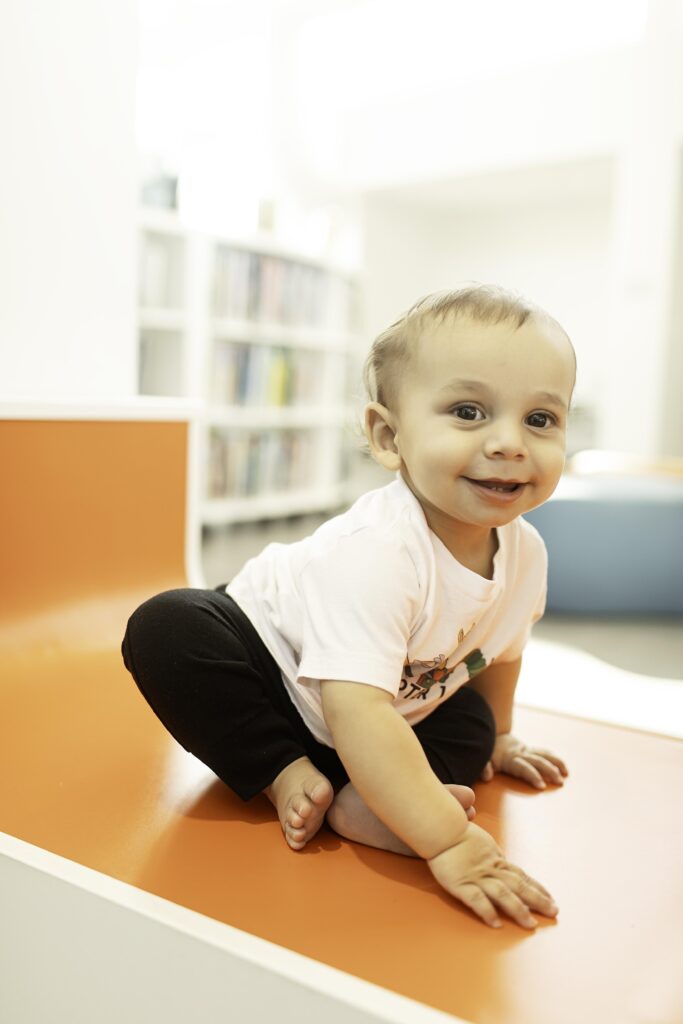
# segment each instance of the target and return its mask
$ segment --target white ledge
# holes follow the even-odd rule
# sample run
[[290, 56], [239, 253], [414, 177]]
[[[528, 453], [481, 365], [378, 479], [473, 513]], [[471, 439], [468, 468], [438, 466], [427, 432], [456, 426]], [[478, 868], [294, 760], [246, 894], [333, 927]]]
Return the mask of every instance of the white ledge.
[[79, 864], [0, 832], [0, 896], [3, 908], [3, 927], [0, 933], [0, 961], [3, 965], [3, 1018], [22, 1024], [56, 1019], [55, 1005], [64, 1011], [59, 1017], [73, 1024], [154, 1021], [183, 1024], [189, 1019], [213, 1022], [236, 1020], [249, 1024], [273, 1020], [288, 1024], [321, 1019], [331, 1024], [458, 1024], [459, 1019]]
[[187, 399], [146, 396], [138, 397], [84, 399], [80, 397], [57, 399], [44, 399], [29, 396], [22, 398], [0, 399], [0, 419], [11, 420], [29, 419], [35, 420], [132, 420], [188, 421], [199, 415], [202, 407], [200, 402]]

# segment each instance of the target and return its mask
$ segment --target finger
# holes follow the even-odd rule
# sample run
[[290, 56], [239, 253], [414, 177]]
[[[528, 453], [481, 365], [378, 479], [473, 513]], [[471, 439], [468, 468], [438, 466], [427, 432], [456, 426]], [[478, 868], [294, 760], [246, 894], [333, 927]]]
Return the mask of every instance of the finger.
[[488, 925], [495, 928], [501, 928], [502, 924], [493, 905], [478, 885], [473, 883], [467, 883], [456, 886], [451, 893]]
[[532, 909], [552, 917], [556, 916], [559, 909], [550, 892], [536, 880], [527, 875], [523, 870], [515, 865], [508, 863], [500, 876], [512, 890], [516, 892], [523, 901]]
[[528, 875], [523, 869], [516, 865], [506, 861], [503, 869], [516, 875], [522, 882], [532, 885], [552, 900], [552, 894], [537, 880]]
[[534, 918], [525, 902], [499, 878], [491, 877], [484, 877], [479, 881], [479, 885], [491, 902], [501, 909], [522, 927], [532, 929], [536, 927], [538, 923]]
[[523, 758], [533, 765], [545, 780], [552, 782], [558, 785], [563, 785], [563, 779], [559, 769], [544, 757], [538, 751], [526, 751]]
[[528, 761], [526, 753], [523, 757], [519, 756], [512, 758], [509, 766], [506, 766], [506, 770], [509, 774], [522, 779], [538, 789], [545, 789], [545, 783], [539, 771]]
[[537, 748], [533, 748], [532, 753], [540, 755], [557, 767], [563, 776], [568, 776], [569, 772], [563, 760], [548, 750]]
[[493, 778], [494, 772], [493, 766], [491, 761], [489, 760], [483, 770], [481, 776], [481, 780], [487, 782]]

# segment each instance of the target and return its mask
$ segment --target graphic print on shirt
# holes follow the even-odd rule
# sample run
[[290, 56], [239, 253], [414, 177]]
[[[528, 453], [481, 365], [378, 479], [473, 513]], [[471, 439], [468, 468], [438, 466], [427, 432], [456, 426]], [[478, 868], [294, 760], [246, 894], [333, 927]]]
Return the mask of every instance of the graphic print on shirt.
[[475, 649], [451, 667], [447, 666], [448, 655], [441, 655], [429, 662], [409, 662], [408, 660], [404, 663], [399, 692], [406, 699], [416, 699], [427, 700], [433, 690], [438, 698], [443, 697], [446, 691], [446, 682], [452, 673], [462, 664], [466, 664], [469, 680], [487, 667], [486, 659], [480, 649]]
[[485, 658], [480, 649], [475, 649], [464, 658], [464, 663], [466, 664], [468, 672], [468, 678], [471, 679], [480, 672], [484, 670], [487, 666]]

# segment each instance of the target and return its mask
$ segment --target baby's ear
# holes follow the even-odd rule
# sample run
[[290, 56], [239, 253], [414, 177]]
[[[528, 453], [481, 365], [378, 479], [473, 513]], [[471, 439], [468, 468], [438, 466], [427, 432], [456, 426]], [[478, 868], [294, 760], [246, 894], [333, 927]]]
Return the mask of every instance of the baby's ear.
[[391, 471], [398, 471], [401, 467], [401, 458], [396, 444], [395, 435], [396, 429], [392, 415], [386, 407], [375, 401], [367, 405], [365, 410], [364, 425], [366, 435], [371, 452], [376, 461], [385, 468]]

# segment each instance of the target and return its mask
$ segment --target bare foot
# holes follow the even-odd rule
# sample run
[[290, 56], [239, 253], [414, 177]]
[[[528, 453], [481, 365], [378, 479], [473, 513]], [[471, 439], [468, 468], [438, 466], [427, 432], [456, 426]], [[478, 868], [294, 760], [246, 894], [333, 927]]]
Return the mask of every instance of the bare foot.
[[[371, 846], [408, 856], [415, 857], [415, 852], [390, 830], [367, 806], [353, 786], [349, 782], [337, 795], [327, 814], [327, 821], [331, 828], [344, 837]], [[471, 787], [455, 784], [444, 785], [465, 809], [469, 821], [475, 816], [476, 812], [473, 806], [475, 795]]]
[[334, 795], [332, 786], [325, 776], [321, 774], [307, 757], [303, 757], [287, 765], [264, 792], [275, 807], [288, 845], [295, 850], [301, 850], [319, 830], [323, 822]]

